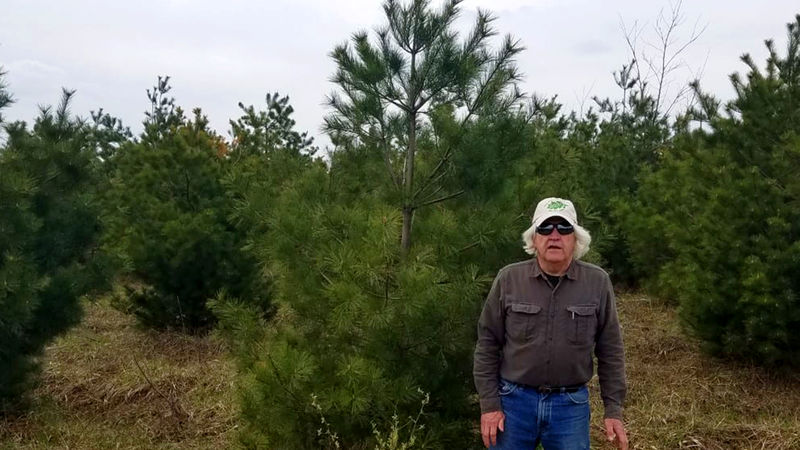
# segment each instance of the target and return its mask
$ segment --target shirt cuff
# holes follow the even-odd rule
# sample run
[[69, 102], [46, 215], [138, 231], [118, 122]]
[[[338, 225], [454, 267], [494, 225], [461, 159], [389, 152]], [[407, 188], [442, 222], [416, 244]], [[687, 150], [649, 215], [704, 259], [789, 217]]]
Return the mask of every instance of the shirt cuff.
[[610, 405], [605, 405], [604, 410], [604, 418], [612, 418], [622, 420], [622, 406], [615, 404], [608, 404]]
[[487, 398], [481, 398], [480, 401], [481, 413], [485, 413], [502, 410], [501, 403], [499, 396]]

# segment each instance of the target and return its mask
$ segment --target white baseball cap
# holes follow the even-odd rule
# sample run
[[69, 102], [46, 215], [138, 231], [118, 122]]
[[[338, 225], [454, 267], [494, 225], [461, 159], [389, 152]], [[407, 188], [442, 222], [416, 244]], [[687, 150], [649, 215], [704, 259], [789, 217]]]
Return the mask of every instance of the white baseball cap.
[[532, 222], [534, 227], [538, 227], [546, 220], [552, 217], [561, 217], [574, 226], [578, 224], [577, 214], [573, 204], [570, 200], [553, 197], [542, 199], [538, 204], [533, 215]]

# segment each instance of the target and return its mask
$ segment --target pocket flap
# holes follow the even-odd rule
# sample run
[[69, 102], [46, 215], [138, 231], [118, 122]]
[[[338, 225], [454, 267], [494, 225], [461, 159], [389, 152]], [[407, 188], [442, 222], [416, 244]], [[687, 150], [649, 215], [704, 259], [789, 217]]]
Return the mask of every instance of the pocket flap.
[[541, 307], [536, 305], [525, 303], [511, 303], [511, 311], [528, 314], [536, 314], [541, 311]]
[[583, 305], [585, 306], [572, 305], [565, 308], [570, 312], [580, 316], [590, 316], [595, 315], [596, 309], [596, 305]]

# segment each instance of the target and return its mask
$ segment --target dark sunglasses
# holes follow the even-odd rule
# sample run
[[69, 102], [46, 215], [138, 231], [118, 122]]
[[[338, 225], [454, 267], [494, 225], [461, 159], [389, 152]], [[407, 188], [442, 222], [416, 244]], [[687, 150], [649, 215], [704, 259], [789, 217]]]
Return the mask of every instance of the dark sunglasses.
[[574, 232], [574, 227], [567, 222], [563, 222], [555, 223], [549, 222], [551, 223], [545, 223], [537, 227], [536, 230], [537, 233], [543, 235], [549, 235], [555, 230], [557, 230], [559, 234], [564, 235], [570, 234]]

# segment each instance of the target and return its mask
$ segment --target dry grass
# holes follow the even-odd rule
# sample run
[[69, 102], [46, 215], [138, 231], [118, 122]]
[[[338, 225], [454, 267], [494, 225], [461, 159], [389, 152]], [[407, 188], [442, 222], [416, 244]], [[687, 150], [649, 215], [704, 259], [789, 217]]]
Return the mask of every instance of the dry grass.
[[[698, 353], [698, 344], [681, 333], [674, 309], [652, 302], [646, 296], [622, 295], [618, 300], [625, 341], [629, 387], [625, 416], [632, 449], [768, 449], [773, 450], [800, 449], [800, 374], [779, 374], [755, 367], [713, 359]], [[601, 426], [602, 413], [595, 379], [593, 385], [593, 440], [595, 448], [612, 448], [605, 442]]]
[[135, 327], [133, 319], [102, 303], [86, 305], [87, 315], [84, 322], [47, 348], [41, 384], [35, 393], [36, 403], [26, 416], [0, 421], [0, 448], [62, 448], [66, 449], [123, 448], [230, 448], [235, 441], [236, 417], [234, 383], [235, 368], [222, 343], [212, 337], [189, 337], [178, 334], [143, 331]]
[[[87, 320], [47, 348], [42, 382], [36, 393], [37, 402], [27, 415], [11, 420], [0, 421], [0, 448], [38, 449], [43, 448], [85, 449], [104, 448], [230, 448], [236, 445], [235, 367], [221, 343], [212, 337], [188, 337], [177, 334], [137, 330], [132, 319], [101, 303], [87, 306]], [[627, 352], [629, 392], [625, 416], [633, 449], [800, 449], [800, 375], [775, 374], [763, 369], [720, 361], [699, 354], [696, 343], [684, 337], [678, 326], [674, 310], [637, 295], [623, 295], [618, 299]], [[608, 449], [613, 447], [604, 441], [597, 383], [592, 384], [593, 448]]]

